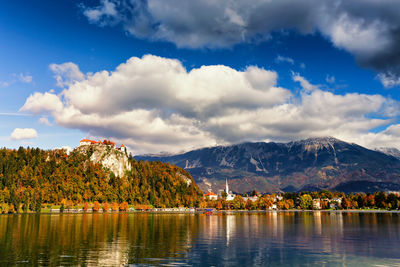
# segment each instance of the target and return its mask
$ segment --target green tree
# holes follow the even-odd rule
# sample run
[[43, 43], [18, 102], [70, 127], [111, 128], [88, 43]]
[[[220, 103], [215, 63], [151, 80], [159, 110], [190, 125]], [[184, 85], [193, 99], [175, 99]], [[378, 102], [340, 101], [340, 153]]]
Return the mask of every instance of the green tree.
[[228, 195], [224, 190], [221, 194], [222, 198], [226, 199]]
[[234, 209], [238, 210], [246, 208], [245, 207], [245, 202], [243, 198], [239, 195], [236, 195], [234, 199], [233, 198], [232, 203], [233, 209]]
[[303, 210], [307, 209], [311, 209], [312, 207], [312, 198], [309, 194], [305, 194], [301, 196], [300, 197], [300, 206]]
[[400, 202], [396, 195], [392, 193], [391, 193], [387, 196], [387, 200], [388, 206], [390, 203], [390, 208], [393, 209], [398, 209], [399, 207]]
[[386, 194], [383, 192], [376, 192], [375, 195], [375, 203], [376, 207], [381, 208], [385, 208], [386, 206], [386, 202], [385, 204], [386, 198]]

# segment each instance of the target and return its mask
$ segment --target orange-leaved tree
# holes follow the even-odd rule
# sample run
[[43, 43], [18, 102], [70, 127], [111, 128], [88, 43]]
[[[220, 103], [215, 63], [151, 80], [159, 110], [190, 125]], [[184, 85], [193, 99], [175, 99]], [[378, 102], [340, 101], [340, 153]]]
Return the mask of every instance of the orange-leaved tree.
[[112, 211], [118, 211], [119, 209], [119, 204], [116, 202], [115, 201], [112, 205]]
[[107, 212], [108, 210], [109, 212], [110, 207], [108, 203], [106, 201], [103, 205], [103, 211]]
[[127, 202], [122, 202], [120, 205], [119, 210], [122, 211], [128, 211], [129, 210], [129, 206]]
[[100, 210], [100, 203], [97, 201], [94, 202], [93, 211], [95, 211], [96, 212]]

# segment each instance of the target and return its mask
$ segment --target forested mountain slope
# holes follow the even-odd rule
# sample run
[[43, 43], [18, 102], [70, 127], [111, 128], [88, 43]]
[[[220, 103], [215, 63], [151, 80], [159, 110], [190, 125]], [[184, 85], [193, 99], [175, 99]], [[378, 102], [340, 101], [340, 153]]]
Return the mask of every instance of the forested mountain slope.
[[33, 205], [37, 203], [53, 203], [58, 204], [65, 200], [69, 200], [78, 203], [98, 201], [103, 202], [121, 202], [126, 201], [130, 203], [149, 204], [160, 207], [192, 206], [199, 202], [202, 194], [189, 173], [181, 168], [166, 163], [156, 162], [138, 162], [132, 158], [128, 159], [130, 168], [126, 170], [124, 177], [118, 177], [107, 168], [103, 167], [101, 163], [95, 163], [90, 160], [90, 154], [82, 153], [76, 149], [68, 155], [64, 150], [55, 150], [47, 151], [36, 148], [29, 148], [25, 149], [21, 147], [17, 150], [5, 149], [0, 149], [0, 203], [18, 202]]

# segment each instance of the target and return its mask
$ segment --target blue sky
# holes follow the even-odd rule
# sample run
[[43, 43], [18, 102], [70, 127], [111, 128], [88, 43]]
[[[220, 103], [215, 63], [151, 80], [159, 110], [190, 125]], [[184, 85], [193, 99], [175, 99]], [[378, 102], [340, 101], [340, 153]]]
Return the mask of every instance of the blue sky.
[[[400, 29], [399, 19], [389, 12], [400, 8], [396, 1], [384, 1], [377, 7], [371, 2], [355, 13], [358, 0], [343, 4], [338, 0], [335, 9], [327, 8], [322, 4], [309, 0], [300, 8], [295, 7], [296, 1], [254, 1], [259, 6], [248, 7], [239, 2], [195, 1], [180, 5], [175, 1], [34, 1], [17, 1], [4, 1], [0, 15], [0, 144], [5, 147], [38, 146], [45, 149], [64, 146], [76, 146], [81, 138], [109, 138], [128, 145], [133, 153], [175, 152], [204, 146], [252, 141], [286, 141], [315, 136], [330, 135], [370, 147], [397, 146], [400, 136], [398, 116], [399, 106], [399, 67], [396, 29]], [[327, 13], [323, 21], [316, 15], [322, 10]], [[268, 12], [280, 13], [272, 17]]]

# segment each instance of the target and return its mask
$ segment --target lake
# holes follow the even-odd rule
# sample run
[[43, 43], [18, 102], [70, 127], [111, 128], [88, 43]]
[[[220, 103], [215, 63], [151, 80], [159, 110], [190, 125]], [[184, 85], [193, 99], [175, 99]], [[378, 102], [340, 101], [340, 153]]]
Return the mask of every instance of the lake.
[[281, 265], [304, 266], [400, 266], [400, 213], [317, 212], [268, 212], [257, 213], [214, 214], [210, 216], [202, 214], [160, 214], [138, 213], [78, 214], [42, 214], [0, 215], [0, 265], [53, 265], [119, 266], [124, 265], [138, 266], [155, 265], [238, 266], [272, 266]]

